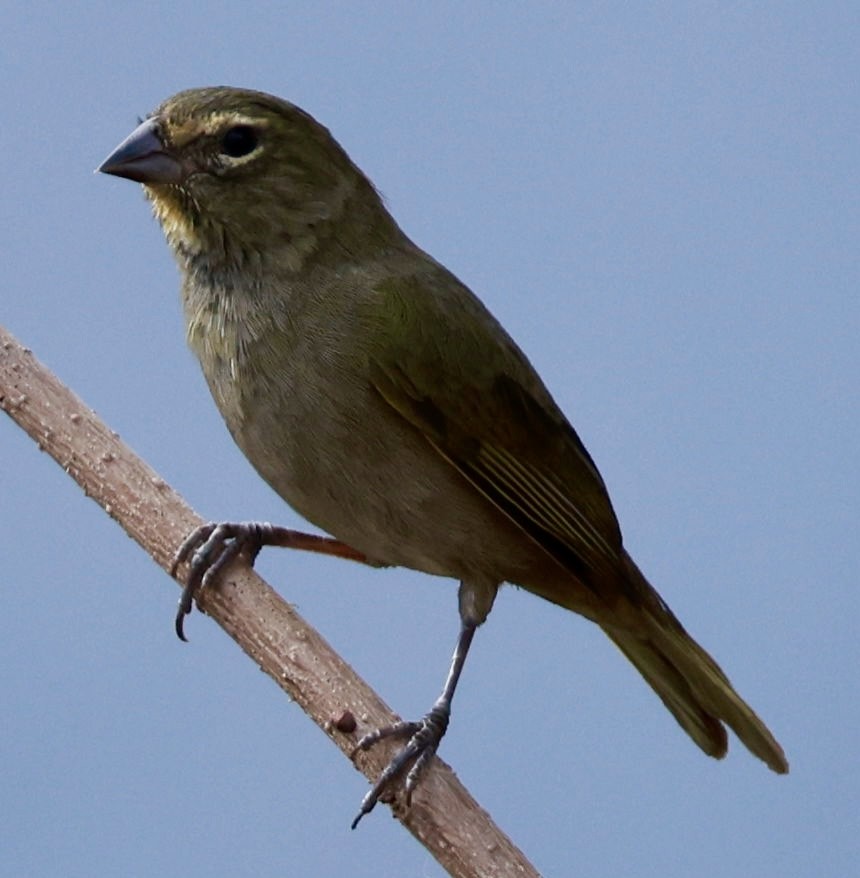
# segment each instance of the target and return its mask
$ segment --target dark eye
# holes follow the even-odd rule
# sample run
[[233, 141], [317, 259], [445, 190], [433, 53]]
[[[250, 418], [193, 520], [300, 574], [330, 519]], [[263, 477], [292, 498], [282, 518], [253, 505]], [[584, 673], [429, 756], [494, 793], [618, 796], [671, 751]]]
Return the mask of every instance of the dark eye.
[[251, 153], [257, 146], [259, 141], [257, 132], [253, 127], [246, 125], [238, 125], [227, 130], [221, 141], [221, 152], [226, 155], [235, 158], [243, 157]]

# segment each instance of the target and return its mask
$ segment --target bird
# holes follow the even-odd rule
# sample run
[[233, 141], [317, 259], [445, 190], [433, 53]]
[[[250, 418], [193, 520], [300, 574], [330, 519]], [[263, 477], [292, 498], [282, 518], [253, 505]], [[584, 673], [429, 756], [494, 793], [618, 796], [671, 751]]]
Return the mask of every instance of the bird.
[[[727, 754], [727, 727], [775, 773], [788, 773], [788, 762], [779, 743], [710, 655], [694, 640], [629, 555], [605, 484], [594, 461], [526, 355], [476, 295], [402, 231], [373, 184], [325, 127], [295, 104], [259, 91], [221, 86], [184, 90], [164, 101], [113, 151], [97, 170], [141, 183], [179, 267], [187, 342], [198, 359], [215, 402], [236, 443], [264, 480], [300, 515], [332, 537], [326, 551], [384, 566], [404, 567], [458, 581], [459, 632], [443, 690], [424, 718], [369, 732], [358, 741], [357, 752], [391, 736], [404, 742], [363, 800], [353, 828], [389, 789], [402, 782], [408, 803], [448, 728], [454, 694], [476, 630], [487, 618], [502, 584], [517, 586], [596, 623], [631, 662], [687, 734], [709, 757]], [[209, 526], [188, 536], [173, 565], [189, 560], [192, 568], [177, 614], [177, 633], [198, 589], [211, 585], [226, 560], [244, 551], [252, 561], [263, 545], [287, 545], [289, 531], [266, 524], [242, 522]]]

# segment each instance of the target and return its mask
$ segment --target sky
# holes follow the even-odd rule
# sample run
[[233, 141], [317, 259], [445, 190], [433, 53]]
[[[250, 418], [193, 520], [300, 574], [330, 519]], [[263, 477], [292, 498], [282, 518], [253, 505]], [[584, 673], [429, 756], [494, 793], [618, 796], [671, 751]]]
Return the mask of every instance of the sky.
[[[4, 4], [0, 9], [5, 120], [1, 127], [4, 249], [0, 320], [207, 518], [304, 524], [259, 478], [232, 443], [184, 340], [176, 268], [138, 187], [92, 171], [148, 110], [179, 89], [218, 83], [257, 88], [288, 98], [322, 120], [380, 189], [404, 230], [475, 290], [523, 347], [588, 446], [609, 487], [629, 550], [689, 630], [709, 649], [785, 746], [792, 774], [776, 777], [734, 740], [724, 762], [702, 756], [615, 648], [594, 626], [525, 592], [505, 589], [475, 640], [440, 755], [541, 872], [548, 876], [837, 876], [856, 869], [860, 807], [858, 593], [860, 304], [858, 300], [860, 7], [855, 3], [396, 3], [180, 4]], [[348, 830], [367, 784], [311, 722], [203, 615], [188, 618], [189, 645], [173, 636], [176, 585], [9, 420], [0, 417], [0, 555], [4, 560], [0, 622], [0, 874], [22, 876], [440, 876], [442, 869], [383, 808]], [[270, 549], [257, 568], [402, 716], [427, 711], [440, 690], [458, 627], [455, 583], [402, 570], [376, 570]]]

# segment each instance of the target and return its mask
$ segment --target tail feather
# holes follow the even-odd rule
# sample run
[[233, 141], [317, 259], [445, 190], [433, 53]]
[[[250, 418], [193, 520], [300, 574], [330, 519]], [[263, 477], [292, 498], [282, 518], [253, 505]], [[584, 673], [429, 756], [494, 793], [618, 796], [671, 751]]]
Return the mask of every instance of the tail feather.
[[680, 725], [706, 754], [719, 759], [726, 755], [728, 743], [726, 731], [722, 723], [703, 708], [693, 694], [683, 674], [647, 641], [625, 632], [603, 629], [654, 690]]
[[639, 625], [635, 632], [608, 625], [602, 627], [651, 686], [682, 727], [705, 753], [716, 758], [722, 758], [727, 750], [727, 738], [723, 723], [729, 726], [748, 749], [777, 773], [788, 773], [788, 763], [781, 747], [762, 721], [737, 693], [724, 673], [710, 655], [693, 640], [631, 560], [627, 559], [634, 586], [648, 599], [644, 601], [645, 626]]

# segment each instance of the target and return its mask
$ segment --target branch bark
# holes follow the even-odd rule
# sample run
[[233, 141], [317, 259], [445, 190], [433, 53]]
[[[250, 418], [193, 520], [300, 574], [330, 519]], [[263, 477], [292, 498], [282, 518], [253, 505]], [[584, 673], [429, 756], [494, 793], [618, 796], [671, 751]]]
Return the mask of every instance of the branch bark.
[[[4, 328], [0, 327], [0, 407], [45, 451], [166, 571], [181, 540], [203, 521], [178, 494]], [[365, 682], [343, 660], [281, 597], [248, 566], [238, 563], [225, 570], [218, 587], [202, 590], [197, 605], [227, 632], [246, 654], [289, 695], [348, 757], [362, 732], [398, 719]], [[398, 801], [390, 803], [396, 817], [454, 878], [538, 878], [536, 870], [463, 787], [446, 764], [437, 758], [424, 778], [408, 810]], [[359, 753], [352, 762], [373, 782], [397, 746], [383, 742], [368, 753]], [[349, 711], [359, 723], [355, 732], [340, 732], [336, 719]]]

